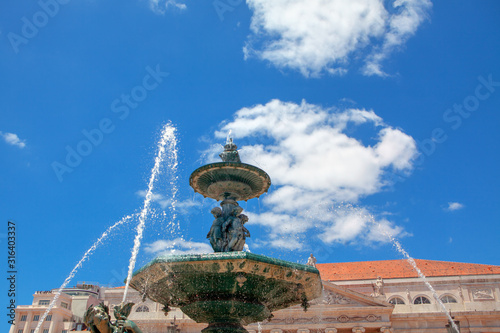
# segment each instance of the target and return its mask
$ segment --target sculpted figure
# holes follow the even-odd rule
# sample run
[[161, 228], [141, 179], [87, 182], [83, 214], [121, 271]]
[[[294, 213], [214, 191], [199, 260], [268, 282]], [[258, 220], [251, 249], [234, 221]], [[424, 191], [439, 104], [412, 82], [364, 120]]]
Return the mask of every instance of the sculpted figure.
[[211, 210], [211, 212], [215, 218], [210, 230], [207, 236], [214, 251], [217, 252], [222, 252], [225, 244], [224, 243], [222, 228], [224, 221], [221, 208], [216, 207]]
[[248, 216], [244, 215], [245, 214], [240, 214], [238, 217], [240, 220], [242, 224], [241, 226], [242, 228], [242, 235], [236, 243], [234, 247], [234, 251], [242, 251], [244, 247], [245, 243], [245, 239], [248, 237], [250, 237], [250, 234], [247, 228], [243, 226], [247, 221], [248, 223]]
[[103, 302], [98, 305], [89, 307], [84, 316], [84, 321], [85, 323], [92, 333], [142, 333], [135, 323], [127, 319], [126, 318], [130, 312], [133, 303], [129, 303], [125, 305], [115, 307], [115, 313], [118, 319], [113, 324], [110, 319], [109, 309]]
[[[226, 221], [223, 226], [223, 230], [227, 230], [227, 235], [226, 233], [228, 243], [225, 252], [234, 251], [241, 251], [244, 245], [244, 240], [245, 234], [242, 220], [238, 217], [243, 210], [241, 207], [237, 206], [231, 212], [231, 214]], [[240, 249], [237, 248], [237, 243], [242, 248]]]
[[311, 253], [306, 264], [306, 265], [314, 267], [316, 267], [316, 264], [317, 260], [313, 255], [312, 253]]
[[384, 283], [381, 277], [379, 275], [376, 282], [372, 284], [372, 287], [374, 292], [372, 293], [372, 297], [377, 297], [385, 295], [384, 290]]

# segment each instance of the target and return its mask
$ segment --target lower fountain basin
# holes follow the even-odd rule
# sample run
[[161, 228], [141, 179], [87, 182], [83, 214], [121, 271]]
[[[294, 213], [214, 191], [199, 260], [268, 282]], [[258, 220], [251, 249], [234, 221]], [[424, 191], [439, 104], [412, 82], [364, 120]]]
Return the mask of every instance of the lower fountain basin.
[[135, 273], [131, 281], [130, 286], [154, 301], [163, 304], [167, 308], [171, 306], [178, 307], [195, 322], [211, 324], [203, 332], [246, 332], [241, 326], [268, 319], [273, 311], [300, 304], [306, 309], [308, 301], [321, 296], [322, 287], [319, 271], [314, 267], [293, 263], [247, 252], [222, 252], [220, 253], [193, 255], [183, 255], [158, 257]]

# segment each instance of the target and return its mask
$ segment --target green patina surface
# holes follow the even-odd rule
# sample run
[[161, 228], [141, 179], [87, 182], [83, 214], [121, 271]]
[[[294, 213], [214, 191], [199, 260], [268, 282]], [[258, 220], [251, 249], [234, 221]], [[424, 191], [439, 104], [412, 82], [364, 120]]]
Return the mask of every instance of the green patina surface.
[[[161, 279], [156, 282], [151, 282], [147, 290], [148, 295], [156, 301], [174, 306], [181, 307], [194, 302], [209, 300], [240, 300], [249, 303], [255, 303], [264, 304], [272, 310], [280, 309], [291, 303], [300, 304], [301, 299], [301, 295], [299, 291], [300, 287], [295, 283], [278, 279], [268, 278], [255, 274], [243, 274], [234, 272], [220, 273], [215, 273], [201, 272], [176, 267], [171, 271], [166, 274], [165, 278]], [[240, 286], [237, 280], [238, 276], [245, 276], [246, 281]], [[170, 281], [175, 283], [168, 283]]]
[[239, 324], [242, 322], [252, 322], [255, 320], [264, 320], [268, 318], [270, 314], [263, 305], [254, 303], [235, 301], [225, 301], [213, 300], [211, 301], [195, 302], [181, 308], [189, 317], [194, 316], [201, 322], [205, 322], [232, 323]]

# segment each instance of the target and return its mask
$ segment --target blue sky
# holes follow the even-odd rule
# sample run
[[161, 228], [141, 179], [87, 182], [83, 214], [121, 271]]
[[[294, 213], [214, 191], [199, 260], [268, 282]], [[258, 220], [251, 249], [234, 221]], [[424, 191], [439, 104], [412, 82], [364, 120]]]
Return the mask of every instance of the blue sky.
[[[5, 1], [0, 4], [0, 167], [1, 211], [4, 225], [0, 240], [5, 248], [8, 219], [17, 224], [17, 304], [28, 304], [34, 291], [58, 287], [94, 241], [112, 224], [142, 207], [162, 125], [170, 121], [177, 130], [178, 167], [175, 175], [164, 166], [154, 189], [154, 213], [148, 218], [137, 267], [175, 246], [175, 251], [206, 251], [208, 242], [205, 238], [212, 220], [209, 210], [218, 203], [193, 194], [187, 182], [192, 170], [212, 159], [230, 130], [245, 162], [259, 166], [270, 174], [273, 184], [269, 194], [241, 205], [250, 217], [249, 227], [252, 237], [247, 241], [250, 251], [302, 263], [312, 251], [320, 262], [366, 261], [401, 258], [376, 225], [396, 236], [413, 258], [491, 264], [498, 264], [499, 177], [500, 73], [500, 4], [495, 1], [357, 1], [357, 5], [340, 1], [283, 0], [270, 3], [263, 0], [233, 1], [149, 0], [115, 1], [42, 1]], [[83, 266], [72, 281], [95, 281], [105, 285], [119, 285], [125, 277], [137, 220], [119, 227]], [[171, 208], [171, 180], [176, 179], [175, 221]]]

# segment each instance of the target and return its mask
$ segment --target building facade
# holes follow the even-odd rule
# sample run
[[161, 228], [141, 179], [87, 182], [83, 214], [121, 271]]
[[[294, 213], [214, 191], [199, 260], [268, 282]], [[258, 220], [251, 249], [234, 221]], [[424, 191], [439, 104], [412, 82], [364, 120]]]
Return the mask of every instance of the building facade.
[[[99, 304], [102, 298], [100, 292], [100, 288], [96, 285], [82, 283], [73, 288], [64, 289], [57, 300], [51, 311], [46, 317], [39, 329], [39, 333], [67, 333], [71, 331], [84, 329], [83, 320], [83, 316], [86, 310], [89, 306]], [[57, 290], [55, 289], [50, 291], [36, 291], [33, 297], [33, 301], [31, 305], [19, 305], [16, 309], [15, 325], [11, 326], [10, 332], [15, 333], [34, 333], [39, 321], [53, 300]]]
[[[312, 301], [309, 309], [305, 312], [298, 306], [274, 312], [274, 317], [264, 322], [246, 326], [250, 333], [361, 333], [384, 332], [441, 333], [447, 332], [445, 326], [448, 321], [447, 311], [459, 322], [461, 333], [479, 333], [500, 332], [500, 266], [421, 260], [414, 260], [426, 277], [426, 282], [419, 277], [414, 268], [405, 260], [377, 261], [322, 264], [317, 265], [322, 277], [324, 289], [322, 297]], [[85, 309], [102, 301], [111, 308], [122, 301], [124, 288], [100, 288], [95, 285], [81, 284], [64, 291], [42, 326], [40, 333], [56, 333], [85, 332], [86, 328], [82, 321]], [[200, 332], [207, 325], [196, 323], [176, 308], [165, 314], [162, 310], [162, 305], [141, 297], [137, 291], [129, 290], [128, 301], [135, 303], [129, 318], [135, 322], [144, 333], [183, 333]], [[9, 333], [33, 333], [39, 319], [55, 294], [56, 290], [45, 292], [35, 292], [32, 305], [17, 306], [15, 323]]]

